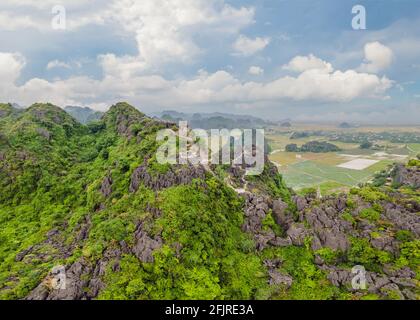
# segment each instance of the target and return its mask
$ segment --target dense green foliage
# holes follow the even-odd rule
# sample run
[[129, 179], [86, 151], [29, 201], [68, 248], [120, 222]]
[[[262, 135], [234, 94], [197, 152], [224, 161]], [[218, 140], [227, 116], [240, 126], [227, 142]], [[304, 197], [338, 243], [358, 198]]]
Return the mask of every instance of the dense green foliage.
[[[239, 229], [243, 219], [240, 211], [241, 206], [232, 190], [222, 186], [213, 179], [207, 180], [208, 192], [204, 192], [203, 186], [199, 185], [173, 187], [162, 192], [156, 200], [161, 206], [163, 213], [162, 217], [156, 220], [152, 228], [154, 233], [162, 230], [163, 241], [182, 247], [182, 256], [177, 255], [175, 247], [166, 245], [155, 255], [156, 261], [152, 264], [144, 264], [140, 267], [137, 260], [127, 255], [127, 269], [131, 260], [131, 268], [136, 270], [136, 278], [126, 272], [124, 264], [122, 272], [116, 274], [111, 271], [107, 276], [110, 284], [107, 290], [102, 294], [100, 298], [125, 299], [134, 298], [131, 294], [133, 283], [137, 286], [142, 285], [136, 298], [151, 299], [216, 299], [231, 298], [248, 299], [253, 298], [257, 290], [265, 286], [265, 272], [259, 258], [253, 254], [254, 250], [253, 241]], [[221, 201], [214, 201], [217, 197]]]
[[[161, 232], [165, 245], [155, 253], [154, 264], [142, 263], [130, 253], [122, 259], [120, 273], [111, 272], [105, 276], [107, 287], [99, 298], [131, 299], [146, 298], [163, 299], [210, 298], [250, 299], [267, 286], [267, 275], [261, 259], [255, 252], [255, 245], [250, 236], [241, 231], [243, 220], [242, 201], [233, 190], [214, 177], [208, 176], [205, 181], [196, 181], [192, 186], [176, 186], [156, 192], [142, 185], [136, 193], [128, 192], [132, 171], [147, 160], [150, 174], [163, 173], [168, 169], [155, 163], [153, 155], [157, 149], [156, 132], [165, 125], [150, 119], [126, 104], [117, 104], [100, 121], [83, 126], [57, 107], [50, 105], [35, 105], [22, 113], [17, 113], [8, 105], [1, 105], [0, 155], [2, 159], [0, 193], [0, 298], [22, 298], [37, 285], [53, 266], [73, 262], [83, 257], [93, 262], [101, 258], [105, 249], [122, 240], [132, 244], [134, 231], [139, 221], [145, 221], [152, 234]], [[77, 231], [87, 218], [91, 224], [89, 236], [81, 246], [77, 245], [66, 255], [48, 241], [48, 233], [57, 228], [64, 245], [72, 246]], [[112, 178], [112, 194], [106, 198], [100, 191], [102, 182], [106, 176]], [[277, 180], [272, 181], [273, 192], [290, 196], [279, 175]], [[146, 206], [153, 206], [164, 212], [160, 218], [152, 219]], [[17, 253], [32, 248], [22, 261], [16, 260]], [[180, 256], [175, 253], [174, 242], [183, 248]]]

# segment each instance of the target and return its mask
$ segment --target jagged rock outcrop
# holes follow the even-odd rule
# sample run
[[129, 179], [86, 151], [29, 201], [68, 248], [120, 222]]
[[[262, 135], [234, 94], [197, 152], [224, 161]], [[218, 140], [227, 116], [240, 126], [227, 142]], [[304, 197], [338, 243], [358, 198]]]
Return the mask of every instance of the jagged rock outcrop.
[[123, 240], [117, 247], [110, 247], [104, 251], [102, 257], [95, 262], [89, 261], [83, 258], [68, 266], [58, 266], [51, 271], [47, 276], [26, 298], [28, 300], [84, 300], [96, 298], [105, 287], [103, 280], [107, 268], [112, 262], [111, 269], [115, 272], [119, 270], [119, 262], [123, 254], [129, 253], [129, 249]]
[[25, 256], [32, 252], [32, 251], [34, 248], [34, 246], [31, 246], [26, 249], [18, 253], [15, 258], [15, 261], [19, 262], [23, 260]]
[[409, 186], [415, 188], [420, 188], [420, 170], [417, 166], [411, 167], [407, 167], [401, 164], [397, 164], [393, 171], [394, 183], [398, 185]]
[[298, 210], [299, 221], [295, 222], [293, 217], [289, 211], [288, 205], [283, 200], [275, 200], [273, 203], [273, 214], [277, 223], [286, 231], [287, 239], [294, 245], [303, 246], [306, 238], [311, 237], [312, 241], [312, 249], [316, 251], [324, 247], [327, 247], [336, 250], [346, 251], [349, 247], [349, 243], [347, 234], [353, 234], [352, 224], [338, 216], [346, 207], [344, 198], [330, 199], [324, 199], [322, 204], [309, 210], [310, 204], [315, 199], [296, 196], [292, 199]]
[[112, 191], [112, 178], [108, 176], [106, 177], [105, 177], [101, 185], [101, 189], [100, 190], [102, 195], [106, 198], [107, 198], [111, 195]]
[[38, 128], [36, 129], [38, 134], [44, 138], [49, 141], [51, 138], [51, 133], [47, 130], [43, 128]]
[[310, 235], [310, 231], [307, 229], [303, 223], [293, 223], [289, 228], [286, 233], [289, 238], [290, 239], [292, 244], [298, 246], [303, 246], [305, 242], [305, 239]]
[[120, 270], [120, 261], [123, 254], [127, 254], [130, 252], [128, 247], [125, 241], [121, 241], [117, 247], [112, 247], [107, 249], [104, 253], [102, 258], [98, 261], [94, 267], [87, 286], [86, 297], [88, 299], [92, 299], [96, 298], [99, 294], [106, 286], [103, 280], [104, 276], [109, 265], [113, 273]]
[[[323, 248], [328, 248], [336, 252], [346, 253], [352, 248], [350, 238], [366, 238], [374, 249], [389, 253], [393, 256], [398, 254], [400, 243], [389, 232], [373, 233], [376, 229], [376, 225], [367, 219], [359, 218], [360, 213], [366, 209], [373, 210], [371, 204], [357, 196], [352, 199], [350, 208], [345, 195], [325, 197], [317, 200], [311, 196], [307, 197], [295, 196], [291, 199], [298, 210], [297, 215], [293, 216], [287, 203], [280, 199], [272, 201], [270, 197], [259, 196], [248, 193], [245, 197], [245, 205], [244, 212], [246, 217], [243, 230], [254, 235], [258, 251], [271, 246], [289, 245], [304, 246], [310, 239], [311, 249], [315, 252]], [[416, 299], [416, 274], [407, 267], [397, 271], [386, 270], [384, 274], [375, 273], [370, 271], [365, 274], [369, 293], [374, 293], [386, 299], [390, 294], [393, 298], [406, 299]], [[394, 230], [406, 230], [418, 237], [420, 219], [417, 212], [411, 212], [401, 205], [384, 201], [380, 202], [383, 209], [382, 218], [392, 223]], [[358, 291], [351, 288], [352, 281], [355, 276], [350, 270], [340, 268], [326, 262], [316, 253], [314, 262], [322, 270], [326, 271], [329, 279], [334, 286], [346, 288], [351, 291]], [[287, 287], [293, 283], [293, 279], [289, 276], [281, 273], [277, 268], [282, 264], [278, 261], [268, 260], [264, 263], [268, 270], [270, 285], [282, 284]], [[277, 237], [273, 232], [262, 229], [262, 222], [271, 211], [277, 224], [282, 227], [286, 234], [285, 238]], [[344, 213], [353, 217], [354, 223], [342, 217]]]
[[308, 207], [309, 203], [308, 199], [305, 197], [298, 196], [294, 196], [293, 195], [292, 200], [295, 204], [297, 209], [299, 212], [303, 211]]
[[145, 115], [136, 109], [132, 106], [126, 103], [117, 103], [111, 107], [107, 113], [103, 116], [103, 120], [109, 128], [113, 128], [117, 134], [126, 138], [129, 139], [133, 138], [136, 134], [133, 126], [137, 125], [141, 125], [145, 119]]
[[[71, 243], [66, 243], [64, 240], [64, 231], [68, 226], [66, 222], [60, 227], [50, 230], [46, 235], [46, 239], [38, 244], [31, 246], [17, 254], [15, 258], [17, 262], [23, 261], [26, 259], [38, 259], [42, 261], [47, 261], [52, 258], [57, 259], [65, 259], [71, 256], [76, 248], [82, 247], [85, 240], [87, 239], [91, 225], [90, 217], [87, 217], [73, 229], [75, 236]], [[48, 250], [45, 248], [51, 248]]]
[[138, 227], [135, 233], [135, 243], [132, 250], [133, 254], [141, 261], [145, 263], [151, 263], [154, 261], [153, 252], [158, 249], [162, 246], [163, 242], [162, 237], [158, 236], [152, 239], [145, 230], [144, 231], [142, 222]]
[[[384, 274], [380, 274], [368, 271], [364, 273], [366, 284], [366, 288], [368, 292], [384, 296], [386, 296], [392, 293], [396, 294], [401, 299], [415, 299], [416, 293], [415, 295], [416, 285], [415, 274], [410, 268], [404, 268], [400, 270], [388, 271]], [[323, 266], [319, 267], [328, 273], [328, 278], [335, 287], [344, 287], [348, 290], [353, 291], [358, 291], [358, 288], [353, 288], [352, 282], [356, 275], [363, 276], [359, 271], [356, 273], [352, 273], [352, 270], [339, 268], [334, 266]]]
[[277, 269], [282, 265], [282, 261], [278, 259], [273, 259], [275, 260], [266, 260], [264, 261], [264, 265], [268, 270], [269, 280], [269, 284], [272, 286], [280, 286], [278, 285], [284, 286], [285, 290], [291, 287], [293, 283], [293, 279], [290, 275], [282, 273]]
[[156, 219], [162, 216], [162, 210], [153, 206], [152, 205], [148, 203], [146, 206], [146, 212], [149, 212], [152, 216], [152, 217]]
[[399, 244], [398, 243], [394, 238], [388, 235], [383, 235], [381, 236], [376, 238], [372, 238], [371, 237], [370, 242], [373, 248], [380, 250], [389, 252], [393, 254], [397, 254]]
[[129, 139], [133, 137], [133, 133], [131, 129], [130, 131], [130, 126], [135, 123], [136, 123], [135, 119], [130, 118], [128, 115], [119, 114], [116, 119], [117, 129], [118, 134], [125, 136]]
[[326, 206], [321, 208], [315, 208], [306, 214], [306, 221], [308, 222], [314, 238], [313, 243], [313, 250], [318, 250], [323, 247], [327, 247], [334, 250], [338, 250], [345, 252], [349, 247], [349, 242], [347, 234], [352, 232], [352, 224], [340, 218], [338, 214], [339, 212], [337, 208]]
[[396, 228], [409, 231], [413, 233], [418, 237], [420, 236], [420, 218], [417, 212], [411, 212], [407, 210], [403, 207], [393, 203], [385, 202], [387, 203], [383, 203], [384, 211], [385, 211], [384, 216], [394, 224]]
[[[96, 261], [89, 261], [83, 258], [68, 266], [62, 266], [65, 282], [65, 287], [57, 286], [57, 281], [60, 275], [53, 270], [44, 279], [26, 298], [29, 300], [79, 300], [92, 299], [96, 298], [105, 287], [104, 278], [107, 269], [109, 266], [114, 273], [120, 270], [120, 261], [123, 254], [133, 253], [141, 262], [150, 263], [154, 261], [153, 256], [153, 252], [161, 247], [163, 243], [162, 237], [158, 236], [152, 239], [143, 228], [143, 223], [140, 223], [134, 235], [135, 241], [133, 247], [130, 248], [123, 240], [118, 245], [109, 247], [103, 252], [101, 258]], [[34, 248], [29, 248], [16, 259], [22, 259], [22, 256], [33, 252]]]
[[282, 285], [287, 289], [288, 289], [292, 286], [293, 282], [293, 278], [291, 276], [287, 275], [275, 270], [276, 271], [269, 271], [269, 278], [270, 276], [269, 284], [272, 285]]
[[290, 238], [282, 238], [278, 236], [271, 230], [263, 230], [263, 221], [274, 207], [269, 197], [259, 196], [249, 193], [244, 194], [245, 200], [245, 206], [244, 211], [245, 217], [245, 221], [242, 227], [242, 230], [253, 235], [256, 242], [256, 248], [260, 251], [271, 245], [274, 246], [287, 246], [292, 244]]
[[289, 207], [287, 203], [286, 203], [280, 199], [273, 201], [273, 206], [272, 210], [274, 218], [277, 224], [281, 226], [282, 228], [287, 230], [289, 227], [293, 222], [293, 218], [288, 210]]
[[61, 287], [56, 287], [54, 281], [56, 278], [57, 274], [50, 273], [38, 287], [37, 287], [27, 296], [26, 300], [82, 300], [85, 296], [85, 288], [88, 284], [89, 281], [87, 276], [91, 273], [91, 268], [88, 263], [82, 260], [73, 264], [66, 270], [64, 280], [66, 284]]
[[262, 250], [267, 247], [269, 242], [275, 240], [275, 235], [273, 231], [262, 230], [262, 223], [269, 211], [269, 207], [266, 202], [266, 198], [257, 196], [247, 193], [249, 194], [245, 194], [245, 201], [246, 201], [244, 213], [245, 215], [245, 221], [242, 227], [243, 231], [253, 234], [256, 242], [256, 246], [258, 250]]

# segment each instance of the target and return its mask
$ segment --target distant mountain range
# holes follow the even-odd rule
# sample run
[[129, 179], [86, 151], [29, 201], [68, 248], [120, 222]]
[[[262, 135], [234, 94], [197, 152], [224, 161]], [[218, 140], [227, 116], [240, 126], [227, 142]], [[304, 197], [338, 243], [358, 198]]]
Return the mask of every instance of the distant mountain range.
[[[278, 121], [270, 121], [250, 115], [238, 115], [218, 112], [210, 113], [184, 113], [171, 110], [161, 112], [153, 113], [149, 116], [168, 122], [178, 123], [180, 121], [188, 121], [190, 128], [215, 129], [220, 129], [224, 128], [229, 129], [239, 128], [243, 129], [252, 128], [264, 128], [268, 126], [277, 125], [291, 127], [291, 119], [286, 119]], [[63, 109], [79, 122], [82, 124], [87, 124], [94, 121], [100, 120], [104, 113], [99, 111], [94, 110], [88, 107], [76, 106], [67, 106]], [[16, 103], [12, 103], [13, 108], [18, 109], [26, 109], [26, 106], [22, 106]]]
[[228, 129], [241, 128], [263, 128], [269, 126], [279, 124], [290, 120], [286, 120], [279, 122], [275, 122], [269, 121], [256, 117], [248, 115], [239, 115], [216, 112], [212, 113], [183, 113], [171, 110], [153, 114], [153, 116], [162, 120], [173, 122], [185, 121], [189, 122], [190, 127], [194, 128], [211, 129], [220, 129], [224, 128]]
[[347, 122], [342, 122], [338, 127], [342, 129], [348, 129], [358, 127], [354, 125]]
[[90, 123], [90, 122], [98, 120], [105, 114], [99, 111], [96, 111], [88, 107], [68, 106], [63, 109], [81, 123], [84, 124]]

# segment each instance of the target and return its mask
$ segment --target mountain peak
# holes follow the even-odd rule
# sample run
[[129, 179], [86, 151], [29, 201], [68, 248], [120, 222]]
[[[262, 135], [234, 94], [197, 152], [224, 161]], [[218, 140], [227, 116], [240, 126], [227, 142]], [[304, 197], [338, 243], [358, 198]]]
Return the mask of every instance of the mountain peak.
[[145, 115], [133, 106], [125, 102], [119, 102], [114, 105], [112, 105], [106, 114], [107, 115], [112, 114], [110, 115], [120, 114], [137, 117], [144, 117]]
[[113, 128], [118, 134], [131, 138], [133, 135], [133, 131], [132, 129], [133, 125], [141, 123], [145, 119], [145, 115], [137, 109], [129, 104], [125, 102], [119, 102], [111, 107], [105, 114], [102, 119], [106, 123], [107, 127]]
[[25, 111], [25, 115], [33, 120], [40, 121], [51, 121], [56, 124], [62, 124], [66, 123], [74, 125], [78, 122], [74, 119], [67, 113], [61, 108], [50, 103], [36, 103], [31, 106]]

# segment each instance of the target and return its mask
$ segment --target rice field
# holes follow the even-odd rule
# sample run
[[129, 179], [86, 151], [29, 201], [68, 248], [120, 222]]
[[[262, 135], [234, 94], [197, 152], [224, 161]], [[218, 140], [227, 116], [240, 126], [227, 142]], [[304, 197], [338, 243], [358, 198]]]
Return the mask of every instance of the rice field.
[[318, 186], [328, 183], [333, 183], [332, 188], [345, 187], [343, 186], [350, 187], [356, 186], [360, 183], [368, 182], [372, 177], [375, 172], [386, 169], [390, 163], [389, 161], [379, 161], [372, 167], [362, 170], [356, 170], [323, 164], [318, 163], [311, 161], [304, 161], [285, 167], [281, 167], [280, 171], [283, 175], [285, 180], [288, 185], [295, 189], [299, 189]]
[[405, 145], [394, 144], [384, 141], [384, 143], [387, 147], [385, 151], [381, 152], [373, 150], [366, 150], [360, 149], [358, 144], [335, 142], [331, 142], [339, 147], [343, 151], [336, 153], [291, 153], [283, 151], [287, 144], [294, 143], [300, 145], [314, 140], [323, 141], [327, 141], [319, 137], [308, 137], [301, 139], [289, 140], [289, 134], [281, 133], [273, 134], [268, 136], [271, 148], [273, 151], [270, 156], [270, 160], [277, 165], [287, 184], [289, 186], [298, 191], [302, 189], [314, 187], [319, 188], [322, 194], [326, 194], [336, 192], [340, 192], [359, 184], [369, 182], [373, 177], [375, 173], [386, 169], [395, 162], [405, 162], [409, 157], [420, 153], [420, 143]]
[[378, 160], [365, 159], [357, 158], [359, 159], [352, 160], [348, 162], [338, 165], [339, 168], [342, 168], [356, 170], [362, 170], [366, 169], [379, 162]]
[[417, 144], [409, 144], [407, 145], [407, 149], [408, 149], [410, 153], [415, 155], [420, 153], [420, 143], [415, 143]]

